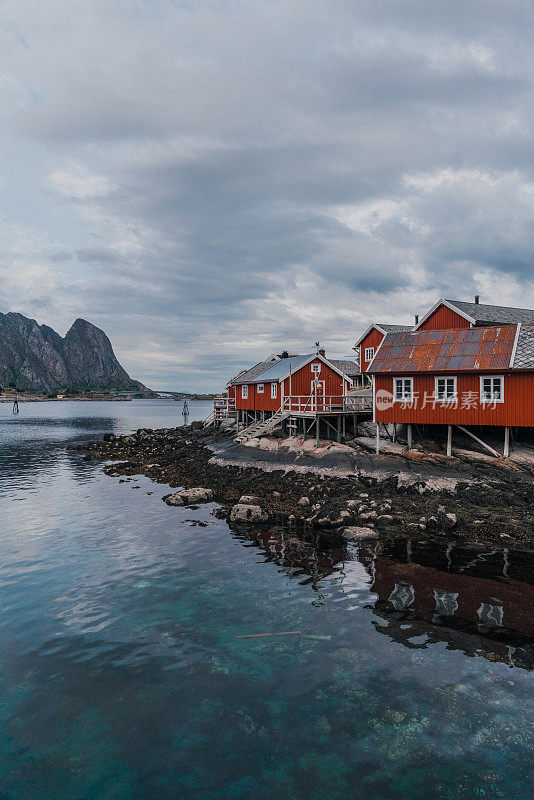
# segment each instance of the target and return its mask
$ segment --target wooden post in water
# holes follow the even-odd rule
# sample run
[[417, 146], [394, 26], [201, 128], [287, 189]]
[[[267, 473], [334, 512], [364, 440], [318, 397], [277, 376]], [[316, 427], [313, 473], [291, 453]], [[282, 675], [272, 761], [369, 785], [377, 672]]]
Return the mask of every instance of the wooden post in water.
[[447, 456], [452, 456], [452, 425], [448, 425], [447, 440]]

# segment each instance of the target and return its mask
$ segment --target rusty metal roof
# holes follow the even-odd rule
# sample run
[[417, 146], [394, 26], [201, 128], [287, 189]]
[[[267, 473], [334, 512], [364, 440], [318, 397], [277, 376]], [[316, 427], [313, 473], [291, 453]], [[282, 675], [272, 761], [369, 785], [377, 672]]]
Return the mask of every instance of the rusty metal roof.
[[466, 371], [490, 371], [510, 368], [518, 325], [506, 326], [476, 327], [467, 329], [425, 330], [387, 334], [377, 352], [374, 360], [367, 371], [373, 373], [451, 372]]

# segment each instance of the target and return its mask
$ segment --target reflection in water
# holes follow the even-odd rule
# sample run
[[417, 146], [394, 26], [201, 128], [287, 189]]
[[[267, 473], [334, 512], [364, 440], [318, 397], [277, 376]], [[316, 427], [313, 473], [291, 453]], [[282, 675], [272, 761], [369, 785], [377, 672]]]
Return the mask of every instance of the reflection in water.
[[446, 547], [435, 543], [414, 544], [410, 541], [393, 540], [360, 546], [358, 557], [372, 578], [371, 590], [378, 596], [372, 608], [387, 624], [376, 624], [377, 630], [410, 648], [423, 648], [440, 641], [447, 642], [450, 649], [458, 649], [470, 656], [477, 655], [527, 669], [534, 669], [534, 555], [522, 553], [510, 553], [507, 549], [477, 552], [450, 545]]

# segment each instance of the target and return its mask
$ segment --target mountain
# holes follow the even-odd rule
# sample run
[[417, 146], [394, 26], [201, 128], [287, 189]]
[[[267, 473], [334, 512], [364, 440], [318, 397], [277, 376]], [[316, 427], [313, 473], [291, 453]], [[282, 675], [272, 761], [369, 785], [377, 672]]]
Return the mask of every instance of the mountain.
[[51, 328], [17, 313], [0, 314], [0, 386], [13, 386], [20, 390], [45, 393], [72, 390], [123, 390], [137, 392], [149, 391], [140, 382], [132, 380], [116, 359], [111, 343], [103, 331], [85, 320], [77, 319], [63, 338]]

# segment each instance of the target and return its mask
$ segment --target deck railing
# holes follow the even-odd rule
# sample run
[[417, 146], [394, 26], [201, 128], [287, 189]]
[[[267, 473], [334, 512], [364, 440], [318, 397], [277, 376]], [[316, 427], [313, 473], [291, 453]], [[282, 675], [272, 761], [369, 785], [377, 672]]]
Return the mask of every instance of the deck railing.
[[369, 411], [372, 407], [372, 398], [370, 394], [361, 394], [354, 393], [347, 395], [328, 396], [323, 394], [285, 397], [282, 406], [282, 410], [292, 413], [302, 413], [306, 412], [319, 413], [344, 413], [356, 413], [364, 411]]

